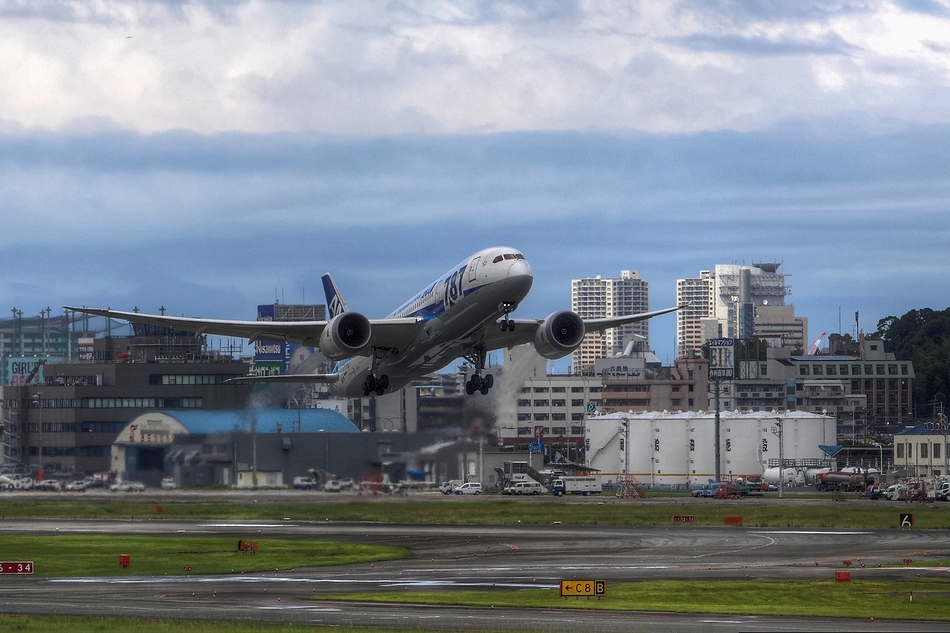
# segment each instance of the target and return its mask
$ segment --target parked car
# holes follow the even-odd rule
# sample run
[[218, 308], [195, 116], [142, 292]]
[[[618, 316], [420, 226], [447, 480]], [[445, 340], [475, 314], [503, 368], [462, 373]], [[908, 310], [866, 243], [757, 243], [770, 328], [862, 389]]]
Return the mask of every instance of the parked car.
[[310, 477], [293, 477], [293, 488], [297, 490], [309, 490], [313, 489], [317, 487], [317, 483], [315, 479]]
[[702, 484], [699, 488], [692, 490], [692, 497], [708, 497], [710, 498], [715, 497], [720, 488], [720, 482], [711, 482], [706, 484]]
[[338, 480], [341, 491], [353, 490], [356, 488], [356, 484], [353, 478], [342, 478]]
[[45, 479], [42, 481], [34, 483], [33, 488], [37, 490], [48, 491], [61, 491], [62, 489], [61, 485], [59, 480], [53, 479]]
[[178, 488], [178, 485], [173, 478], [169, 477], [161, 479], [161, 488], [164, 490], [174, 490]]
[[87, 488], [86, 482], [83, 480], [76, 480], [68, 483], [65, 488], [66, 491], [74, 491], [85, 492]]
[[454, 489], [454, 494], [460, 495], [467, 494], [472, 494], [477, 495], [482, 493], [482, 484], [475, 482], [468, 482]]
[[324, 485], [324, 492], [341, 492], [341, 487], [339, 481], [335, 480], [328, 480]]
[[135, 481], [129, 482], [120, 481], [113, 484], [109, 488], [111, 492], [144, 492], [145, 488], [144, 484]]

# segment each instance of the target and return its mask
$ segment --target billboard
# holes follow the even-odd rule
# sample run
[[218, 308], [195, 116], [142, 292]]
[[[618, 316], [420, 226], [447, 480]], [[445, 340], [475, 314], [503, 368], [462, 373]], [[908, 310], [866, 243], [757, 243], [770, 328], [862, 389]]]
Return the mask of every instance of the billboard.
[[[286, 368], [286, 362], [288, 355], [288, 347], [286, 342], [282, 341], [256, 340], [254, 344], [255, 351], [254, 360], [256, 368], [259, 363], [267, 363], [261, 365], [273, 367], [275, 363], [280, 363], [281, 371], [277, 373], [284, 373]], [[257, 321], [275, 321], [275, 306], [272, 304], [266, 304], [257, 306]]]
[[709, 380], [730, 380], [735, 378], [735, 339], [725, 338], [719, 338], [715, 339], [709, 339], [709, 355], [710, 359], [709, 370]]
[[6, 359], [5, 371], [11, 386], [18, 386], [27, 384], [27, 380], [31, 380], [31, 384], [45, 384], [45, 379], [43, 373], [43, 364], [47, 362], [53, 363], [62, 361], [62, 358], [48, 358], [41, 361], [37, 358], [24, 356], [20, 357], [11, 356]]

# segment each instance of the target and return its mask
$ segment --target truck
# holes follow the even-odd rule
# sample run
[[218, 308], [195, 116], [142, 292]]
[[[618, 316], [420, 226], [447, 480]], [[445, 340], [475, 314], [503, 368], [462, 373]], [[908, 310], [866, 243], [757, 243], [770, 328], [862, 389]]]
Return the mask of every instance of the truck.
[[565, 494], [578, 494], [583, 495], [598, 494], [603, 491], [603, 486], [601, 477], [597, 476], [563, 476], [553, 480], [549, 489], [551, 493], [557, 496], [562, 496]]
[[8, 490], [31, 490], [34, 486], [34, 480], [29, 476], [17, 473], [18, 474], [7, 475], [3, 476], [2, 488]]
[[868, 483], [873, 483], [873, 477], [868, 477], [865, 473], [844, 471], [832, 471], [818, 474], [816, 482], [816, 488], [820, 491], [834, 491], [847, 492], [859, 490], [863, 491]]

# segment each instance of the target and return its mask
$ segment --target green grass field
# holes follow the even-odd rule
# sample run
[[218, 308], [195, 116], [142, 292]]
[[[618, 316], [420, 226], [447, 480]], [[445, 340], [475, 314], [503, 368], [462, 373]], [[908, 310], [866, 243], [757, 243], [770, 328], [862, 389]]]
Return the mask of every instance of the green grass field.
[[792, 582], [730, 581], [649, 581], [608, 585], [606, 597], [598, 598], [560, 598], [557, 589], [532, 589], [520, 591], [404, 592], [348, 594], [329, 596], [333, 600], [386, 602], [505, 607], [524, 607], [696, 613], [811, 616], [950, 621], [950, 582], [936, 579], [919, 579], [899, 583], [860, 581], [841, 583], [833, 581]]
[[[77, 576], [156, 576], [194, 574], [199, 575], [224, 574], [348, 564], [405, 558], [412, 554], [405, 548], [319, 541], [266, 539], [259, 540], [256, 554], [237, 553], [237, 539], [216, 537], [167, 536], [79, 535], [36, 536], [32, 535], [3, 535], [0, 540], [6, 560], [29, 560], [34, 562], [34, 575], [62, 577]], [[119, 567], [119, 556], [128, 554], [130, 566]]]
[[406, 499], [364, 501], [359, 499], [326, 501], [321, 497], [301, 496], [301, 502], [271, 501], [262, 496], [258, 503], [248, 503], [180, 498], [155, 502], [128, 497], [119, 499], [87, 497], [26, 498], [4, 493], [0, 498], [0, 516], [7, 518], [181, 519], [185, 520], [218, 519], [324, 521], [363, 521], [408, 524], [467, 524], [474, 525], [549, 524], [557, 522], [567, 525], [670, 525], [672, 515], [693, 515], [694, 523], [677, 525], [686, 530], [692, 525], [723, 525], [726, 516], [741, 516], [744, 527], [793, 527], [898, 529], [900, 513], [913, 512], [916, 529], [950, 529], [950, 504], [933, 505], [885, 504], [839, 502], [783, 503], [777, 501], [743, 500], [732, 502], [713, 500], [698, 503], [690, 498], [623, 501], [610, 497], [592, 497], [580, 503], [567, 503], [555, 498], [526, 502], [515, 500], [486, 498], [472, 501], [437, 495], [422, 500]]
[[[423, 500], [341, 500], [295, 503], [263, 497], [256, 503], [184, 499], [162, 500], [160, 510], [155, 501], [88, 497], [21, 498], [4, 495], [0, 497], [0, 514], [5, 518], [131, 518], [154, 521], [216, 519], [380, 522], [406, 524], [488, 524], [664, 525], [687, 530], [696, 525], [723, 525], [724, 517], [741, 516], [745, 527], [806, 527], [899, 529], [899, 513], [913, 512], [916, 529], [947, 529], [950, 525], [950, 506], [879, 505], [864, 503], [694, 502], [688, 498], [618, 502], [609, 498], [568, 504], [556, 499], [526, 502], [500, 499], [461, 500], [433, 497]], [[612, 584], [601, 599], [560, 598], [556, 589], [534, 589], [515, 591], [413, 591], [325, 596], [320, 599], [387, 601], [478, 606], [632, 610], [734, 614], [796, 615], [888, 619], [950, 620], [950, 579], [915, 579], [898, 583], [870, 582], [653, 581]], [[54, 534], [50, 535], [3, 535], [0, 542], [10, 559], [34, 560], [37, 575], [86, 576], [225, 574], [388, 560], [412, 556], [403, 548], [262, 538], [255, 556], [236, 553], [236, 538], [176, 536], [83, 536]], [[0, 630], [29, 632], [63, 628], [75, 632], [120, 630], [124, 632], [183, 631], [286, 631], [290, 626], [252, 625], [115, 619], [0, 616]], [[671, 523], [672, 515], [694, 515], [694, 523]], [[119, 568], [119, 554], [130, 554], [130, 568]], [[380, 628], [331, 629], [335, 631], [370, 631]], [[926, 561], [932, 565], [948, 561]]]

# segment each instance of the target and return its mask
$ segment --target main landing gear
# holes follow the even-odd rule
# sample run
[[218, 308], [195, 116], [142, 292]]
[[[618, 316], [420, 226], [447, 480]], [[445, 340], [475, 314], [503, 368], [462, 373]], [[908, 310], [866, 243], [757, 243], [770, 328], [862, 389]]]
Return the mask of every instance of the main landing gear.
[[[486, 358], [487, 354], [483, 346], [477, 346], [473, 349], [473, 353], [465, 358], [475, 366], [475, 371], [465, 384], [466, 392], [469, 396], [477, 392], [487, 396], [494, 383], [493, 375], [489, 373], [482, 376], [481, 372], [485, 370]], [[512, 329], [515, 323], [510, 323]]]
[[[378, 375], [378, 371], [386, 351], [385, 349], [373, 348], [373, 362], [371, 372], [365, 379], [362, 385], [362, 393], [364, 397], [369, 396], [375, 392], [375, 395], [382, 396], [389, 387], [390, 381], [388, 375]], [[379, 352], [382, 351], [382, 356]]]
[[482, 376], [478, 373], [474, 373], [465, 384], [467, 394], [472, 395], [477, 391], [483, 395], [487, 395], [494, 382], [492, 373]]
[[369, 374], [364, 381], [362, 385], [362, 392], [364, 397], [370, 396], [374, 391], [377, 396], [382, 396], [389, 387], [389, 377], [386, 375], [382, 375], [377, 378], [374, 374]]

